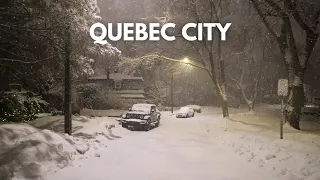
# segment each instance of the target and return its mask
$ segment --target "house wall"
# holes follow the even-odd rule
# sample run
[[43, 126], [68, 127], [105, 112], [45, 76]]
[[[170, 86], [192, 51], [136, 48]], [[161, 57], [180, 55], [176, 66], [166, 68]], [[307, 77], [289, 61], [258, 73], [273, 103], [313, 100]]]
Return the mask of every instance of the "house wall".
[[[136, 79], [138, 80], [132, 79], [127, 79], [123, 80], [122, 79], [121, 89], [117, 89], [120, 90], [142, 90], [144, 89], [143, 82], [142, 80]], [[115, 89], [115, 84], [114, 80], [111, 80], [107, 81], [106, 79], [100, 80], [101, 79], [97, 80], [92, 79], [88, 81], [91, 83], [96, 83], [101, 84], [106, 87], [107, 87], [107, 84], [110, 88], [111, 89]]]
[[122, 89], [125, 90], [140, 90], [144, 89], [143, 85], [143, 81], [138, 79], [136, 80], [123, 80], [122, 83]]
[[113, 81], [109, 81], [109, 82], [105, 79], [99, 80], [101, 79], [95, 80], [96, 79], [91, 79], [90, 78], [89, 83], [95, 83], [100, 84], [105, 87], [108, 88], [106, 87], [110, 87], [110, 89], [114, 89], [114, 82]]

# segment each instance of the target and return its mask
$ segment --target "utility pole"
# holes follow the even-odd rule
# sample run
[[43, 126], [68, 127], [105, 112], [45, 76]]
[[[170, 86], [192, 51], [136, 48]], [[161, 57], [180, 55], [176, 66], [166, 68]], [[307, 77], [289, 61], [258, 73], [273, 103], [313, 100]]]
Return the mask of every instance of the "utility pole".
[[65, 48], [65, 85], [64, 104], [64, 117], [65, 123], [64, 121], [65, 129], [65, 133], [69, 134], [70, 136], [72, 133], [72, 123], [71, 104], [71, 77], [70, 73], [71, 69], [70, 65], [71, 53], [71, 43], [72, 45], [71, 39], [71, 35], [70, 28], [69, 26], [66, 30], [65, 35], [66, 35]]
[[174, 76], [173, 78], [173, 73], [172, 71], [171, 80], [171, 113], [173, 113], [173, 105], [174, 107], [173, 98], [173, 84], [174, 80], [173, 82]]

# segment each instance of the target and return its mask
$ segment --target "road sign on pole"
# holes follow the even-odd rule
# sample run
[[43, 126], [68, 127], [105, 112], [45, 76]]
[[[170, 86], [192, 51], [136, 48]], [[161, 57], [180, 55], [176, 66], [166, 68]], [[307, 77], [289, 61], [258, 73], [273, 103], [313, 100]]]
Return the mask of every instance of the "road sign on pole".
[[284, 117], [283, 112], [284, 97], [288, 95], [288, 80], [286, 79], [279, 79], [278, 82], [278, 95], [281, 96], [281, 112], [280, 129], [280, 139], [283, 139], [283, 126], [284, 122], [283, 124]]
[[288, 94], [288, 80], [286, 79], [279, 79], [278, 82], [278, 95], [281, 96], [287, 96]]

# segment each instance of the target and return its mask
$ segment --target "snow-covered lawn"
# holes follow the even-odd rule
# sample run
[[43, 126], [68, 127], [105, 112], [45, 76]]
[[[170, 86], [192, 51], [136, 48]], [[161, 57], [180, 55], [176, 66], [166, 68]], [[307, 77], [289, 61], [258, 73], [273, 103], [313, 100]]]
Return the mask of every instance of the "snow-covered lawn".
[[[210, 133], [212, 135], [213, 141], [218, 141], [234, 150], [235, 153], [243, 157], [249, 162], [254, 164], [258, 167], [277, 174], [279, 179], [302, 180], [320, 180], [320, 135], [319, 137], [320, 124], [316, 122], [301, 122], [301, 131], [296, 130], [285, 124], [284, 127], [284, 139], [280, 139], [280, 118], [277, 109], [274, 107], [263, 107], [257, 109], [257, 112], [253, 113], [242, 113], [232, 114], [230, 118], [226, 119], [219, 117], [218, 119], [207, 124], [207, 129]], [[270, 110], [275, 112], [273, 114]]]
[[284, 131], [284, 139], [279, 139], [279, 127], [280, 115], [278, 106], [258, 106], [254, 113], [247, 113], [245, 109], [230, 109], [231, 115], [230, 120], [221, 118], [219, 108], [203, 107], [203, 114], [196, 113], [194, 118], [178, 119], [170, 112], [162, 112], [161, 126], [148, 132], [131, 131], [121, 128], [116, 118], [103, 117], [89, 118], [83, 116], [73, 117], [73, 137], [63, 134], [63, 116], [44, 117], [30, 123], [40, 129], [35, 128], [27, 124], [6, 124], [0, 125], [0, 179], [20, 179], [40, 177], [45, 180], [64, 179], [68, 180], [107, 179], [116, 180], [129, 179], [164, 179], [170, 180], [183, 179], [253, 179], [320, 180], [320, 150], [319, 125], [315, 122], [301, 122], [302, 131], [297, 131], [285, 124]]

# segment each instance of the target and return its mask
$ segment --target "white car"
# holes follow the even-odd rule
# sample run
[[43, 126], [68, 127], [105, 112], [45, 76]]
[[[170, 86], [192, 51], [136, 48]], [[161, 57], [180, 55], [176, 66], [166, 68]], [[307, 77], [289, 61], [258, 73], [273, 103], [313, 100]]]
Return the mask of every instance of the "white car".
[[198, 105], [189, 105], [185, 106], [188, 107], [192, 108], [195, 112], [200, 113], [201, 113], [201, 107]]
[[182, 117], [186, 118], [190, 117], [194, 117], [195, 112], [194, 111], [192, 108], [188, 107], [182, 107], [182, 109], [181, 107], [177, 113], [176, 112], [176, 117], [178, 118], [182, 118]]

